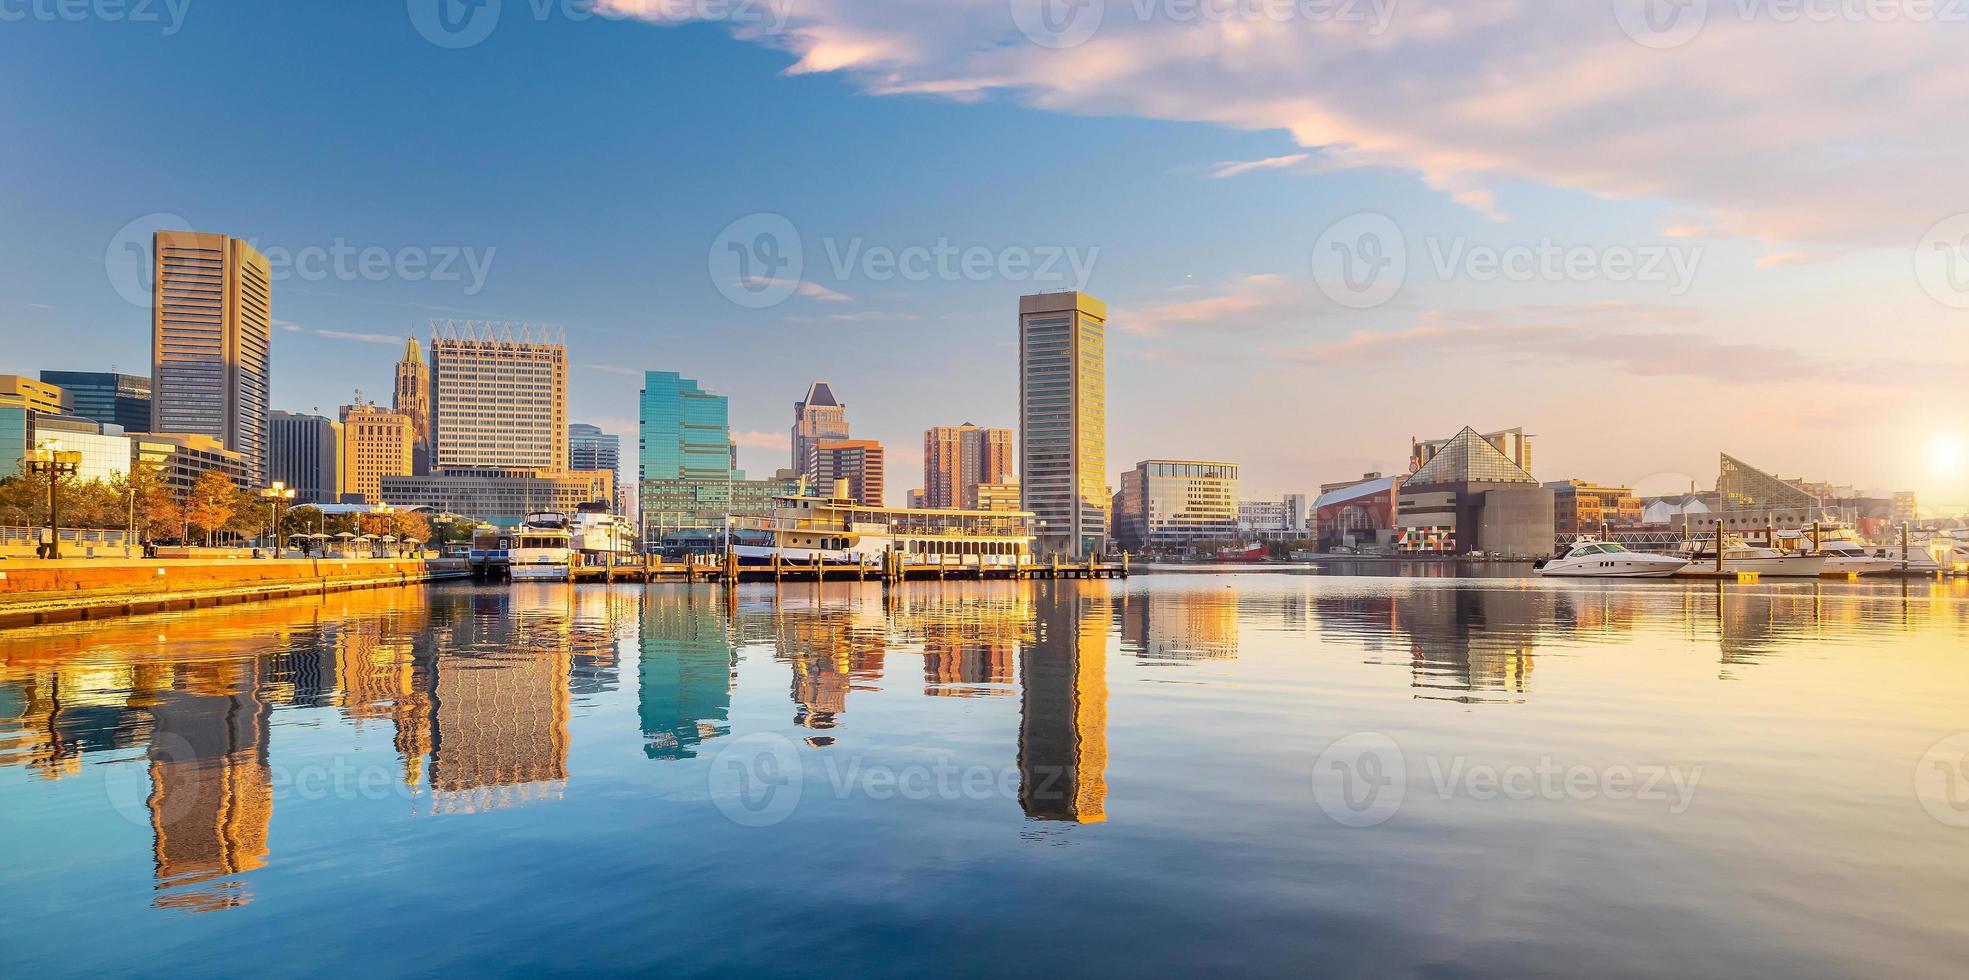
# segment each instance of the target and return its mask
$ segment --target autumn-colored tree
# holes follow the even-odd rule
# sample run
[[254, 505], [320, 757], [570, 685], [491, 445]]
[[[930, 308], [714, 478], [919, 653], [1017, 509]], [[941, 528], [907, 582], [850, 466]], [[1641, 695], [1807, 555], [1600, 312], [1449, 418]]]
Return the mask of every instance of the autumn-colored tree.
[[123, 495], [134, 491], [137, 528], [141, 539], [148, 541], [178, 538], [186, 521], [182, 506], [153, 465], [139, 465], [119, 482], [119, 490]]
[[193, 527], [203, 532], [207, 547], [211, 546], [214, 533], [223, 529], [235, 516], [238, 503], [237, 488], [225, 474], [217, 470], [208, 470], [197, 479], [185, 503], [185, 520]]
[[405, 511], [392, 512], [392, 532], [402, 541], [430, 541], [432, 536], [432, 530], [429, 520], [423, 514]]

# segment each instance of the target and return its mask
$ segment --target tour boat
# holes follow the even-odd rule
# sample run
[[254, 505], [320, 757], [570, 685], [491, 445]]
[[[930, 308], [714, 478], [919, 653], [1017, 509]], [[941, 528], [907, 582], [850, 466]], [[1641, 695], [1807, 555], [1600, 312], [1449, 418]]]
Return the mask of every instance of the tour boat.
[[[732, 552], [741, 565], [757, 567], [773, 565], [880, 568], [892, 554], [904, 564], [1009, 569], [1032, 563], [1031, 513], [1021, 512], [886, 507], [865, 505], [851, 498], [843, 482], [838, 480], [832, 496], [793, 495], [776, 498], [772, 517], [762, 522], [743, 521], [734, 525]], [[764, 540], [763, 544], [743, 543], [745, 539]]]
[[567, 516], [557, 512], [543, 512], [526, 515], [509, 551], [508, 576], [512, 581], [570, 581], [573, 556], [572, 534]]
[[1551, 577], [1630, 578], [1662, 578], [1674, 575], [1688, 564], [1687, 559], [1676, 556], [1634, 552], [1616, 543], [1579, 539], [1564, 556], [1539, 562], [1534, 569], [1535, 575]]

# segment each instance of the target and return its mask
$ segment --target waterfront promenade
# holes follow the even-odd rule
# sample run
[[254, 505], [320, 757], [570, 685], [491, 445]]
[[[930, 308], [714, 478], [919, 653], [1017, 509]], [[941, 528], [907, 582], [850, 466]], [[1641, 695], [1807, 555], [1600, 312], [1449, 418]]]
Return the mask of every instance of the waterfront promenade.
[[471, 575], [463, 559], [389, 559], [329, 557], [259, 560], [227, 558], [143, 559], [83, 559], [0, 561], [0, 628], [216, 605], [295, 595], [398, 586]]

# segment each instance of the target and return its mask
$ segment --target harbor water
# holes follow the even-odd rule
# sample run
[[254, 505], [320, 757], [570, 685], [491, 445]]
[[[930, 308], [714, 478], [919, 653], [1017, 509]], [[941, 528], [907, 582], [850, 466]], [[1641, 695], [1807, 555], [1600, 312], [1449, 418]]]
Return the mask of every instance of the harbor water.
[[736, 976], [1239, 973], [1243, 974], [1959, 976], [1969, 946], [1969, 582], [1559, 582], [1521, 575], [1145, 574], [1126, 581], [700, 586], [452, 583], [0, 632], [0, 873], [12, 892], [5, 971], [14, 977], [191, 971], [228, 976], [570, 971]]

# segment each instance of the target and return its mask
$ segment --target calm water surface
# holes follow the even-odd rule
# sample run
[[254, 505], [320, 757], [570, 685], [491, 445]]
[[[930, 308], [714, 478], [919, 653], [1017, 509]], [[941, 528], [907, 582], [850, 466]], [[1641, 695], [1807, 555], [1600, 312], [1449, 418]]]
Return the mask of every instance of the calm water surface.
[[194, 971], [227, 975], [563, 970], [742, 975], [1056, 973], [1114, 975], [1204, 969], [1282, 974], [1961, 975], [1969, 941], [1969, 584], [1733, 585], [1245, 574], [1140, 576], [1126, 583], [852, 585], [741, 589], [734, 605], [707, 587], [452, 586], [335, 596], [0, 634], [0, 877], [8, 886], [7, 975]]

